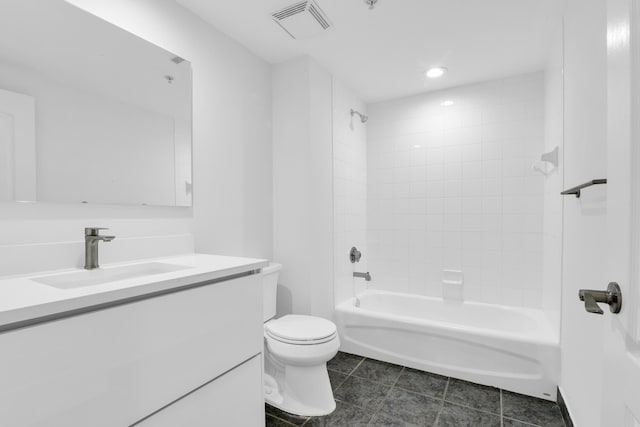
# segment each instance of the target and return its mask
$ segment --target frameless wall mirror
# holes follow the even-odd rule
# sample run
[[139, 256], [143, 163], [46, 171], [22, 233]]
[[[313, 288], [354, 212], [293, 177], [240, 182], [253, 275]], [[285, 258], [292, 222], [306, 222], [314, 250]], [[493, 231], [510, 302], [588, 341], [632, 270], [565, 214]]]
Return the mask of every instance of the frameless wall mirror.
[[90, 203], [177, 206], [191, 206], [192, 197], [191, 148], [191, 67], [189, 62], [134, 35], [61, 0], [3, 0], [0, 4], [0, 201], [31, 201], [65, 203]]

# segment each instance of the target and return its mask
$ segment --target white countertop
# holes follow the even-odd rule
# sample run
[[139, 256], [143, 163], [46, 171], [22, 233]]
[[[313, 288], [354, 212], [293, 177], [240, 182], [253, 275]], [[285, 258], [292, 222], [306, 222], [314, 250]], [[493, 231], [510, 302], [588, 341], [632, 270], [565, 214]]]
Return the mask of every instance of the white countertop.
[[103, 265], [103, 269], [154, 262], [158, 262], [188, 267], [174, 272], [151, 275], [68, 289], [61, 289], [31, 280], [40, 277], [66, 274], [84, 271], [80, 269], [69, 269], [16, 276], [0, 277], [0, 327], [11, 324], [49, 316], [90, 307], [177, 288], [195, 283], [213, 280], [235, 275], [262, 268], [268, 265], [268, 260], [199, 254], [190, 254], [180, 256], [146, 259], [132, 262]]

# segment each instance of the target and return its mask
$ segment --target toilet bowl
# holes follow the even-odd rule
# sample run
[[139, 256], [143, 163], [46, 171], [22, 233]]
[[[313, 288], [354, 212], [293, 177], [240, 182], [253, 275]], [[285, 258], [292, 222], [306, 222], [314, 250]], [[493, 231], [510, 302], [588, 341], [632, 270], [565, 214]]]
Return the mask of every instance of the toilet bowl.
[[288, 413], [306, 416], [318, 416], [330, 414], [336, 407], [325, 363], [336, 355], [340, 344], [336, 326], [333, 322], [319, 317], [300, 315], [287, 315], [275, 320], [275, 294], [277, 287], [277, 277], [281, 268], [280, 264], [271, 264], [263, 270], [263, 285], [265, 289], [264, 306], [264, 387], [265, 402]]

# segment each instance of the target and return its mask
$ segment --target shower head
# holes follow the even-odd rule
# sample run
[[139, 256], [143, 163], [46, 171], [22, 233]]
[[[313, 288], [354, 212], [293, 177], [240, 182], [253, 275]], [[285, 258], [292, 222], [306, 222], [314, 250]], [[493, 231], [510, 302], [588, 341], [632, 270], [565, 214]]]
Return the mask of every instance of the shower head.
[[373, 10], [375, 8], [375, 4], [376, 4], [378, 0], [364, 0], [365, 3], [369, 6], [369, 10]]
[[368, 116], [361, 113], [353, 109], [351, 109], [351, 116], [357, 115], [359, 116], [362, 123], [366, 123], [368, 120]]

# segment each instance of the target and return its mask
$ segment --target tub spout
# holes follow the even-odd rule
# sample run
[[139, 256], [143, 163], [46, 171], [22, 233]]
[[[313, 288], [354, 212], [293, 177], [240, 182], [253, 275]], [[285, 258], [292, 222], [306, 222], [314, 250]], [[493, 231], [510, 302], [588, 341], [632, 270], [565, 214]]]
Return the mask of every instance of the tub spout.
[[354, 272], [353, 275], [353, 277], [360, 278], [364, 278], [366, 282], [367, 281], [371, 281], [371, 276], [369, 272], [364, 273], [360, 272]]

